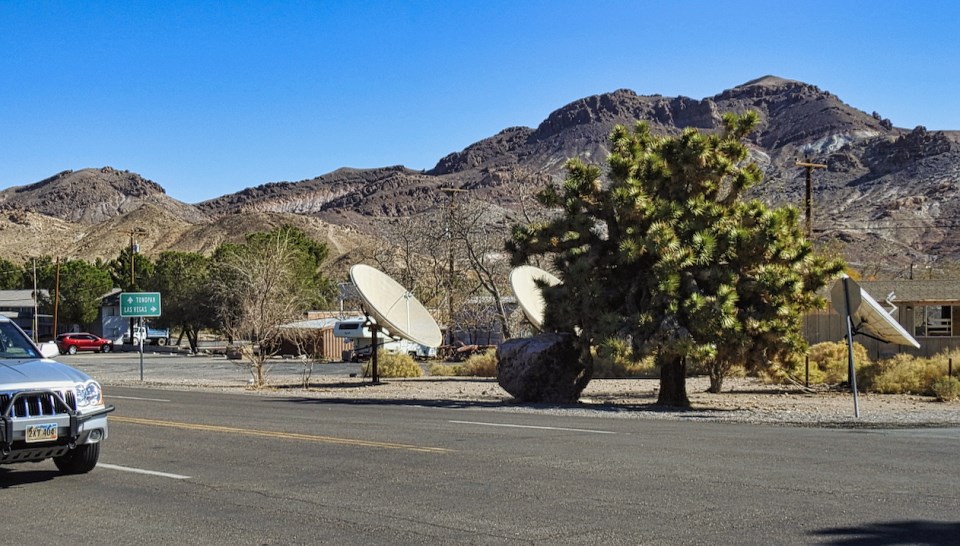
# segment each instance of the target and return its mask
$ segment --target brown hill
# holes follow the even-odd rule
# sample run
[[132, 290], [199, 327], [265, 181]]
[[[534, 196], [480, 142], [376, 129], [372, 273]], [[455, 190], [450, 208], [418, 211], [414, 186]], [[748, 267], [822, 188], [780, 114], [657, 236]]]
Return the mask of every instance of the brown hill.
[[208, 219], [194, 207], [169, 197], [158, 183], [142, 178], [139, 174], [105, 167], [98, 169], [88, 168], [77, 171], [65, 171], [39, 182], [24, 186], [13, 187], [0, 191], [0, 207], [7, 209], [24, 209], [68, 221], [86, 225], [96, 225], [139, 209], [143, 204], [150, 204], [168, 211], [188, 222], [203, 223]]

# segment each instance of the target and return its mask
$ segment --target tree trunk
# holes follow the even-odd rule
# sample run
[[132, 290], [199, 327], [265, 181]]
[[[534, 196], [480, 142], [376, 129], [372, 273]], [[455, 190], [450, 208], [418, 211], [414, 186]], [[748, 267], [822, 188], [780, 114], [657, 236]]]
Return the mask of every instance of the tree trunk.
[[682, 407], [687, 408], [691, 406], [687, 395], [685, 382], [686, 374], [686, 363], [684, 357], [680, 355], [658, 355], [657, 359], [659, 363], [661, 373], [658, 399], [656, 404], [662, 406]]
[[191, 352], [195, 354], [199, 353], [199, 334], [198, 330], [192, 328], [187, 331], [187, 337]]
[[721, 391], [724, 375], [722, 371], [715, 366], [711, 366], [709, 374], [710, 382], [710, 386], [707, 390], [707, 392], [712, 393], [720, 393]]

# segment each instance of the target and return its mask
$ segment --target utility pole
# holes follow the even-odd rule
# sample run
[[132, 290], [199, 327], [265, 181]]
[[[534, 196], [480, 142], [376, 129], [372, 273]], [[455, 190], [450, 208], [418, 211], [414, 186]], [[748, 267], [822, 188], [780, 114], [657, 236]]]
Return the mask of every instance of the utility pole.
[[59, 296], [60, 270], [60, 260], [58, 255], [56, 262], [55, 284], [53, 310], [53, 335], [55, 339], [58, 334], [58, 318]]
[[825, 169], [828, 165], [796, 160], [796, 166], [805, 168], [806, 174], [805, 212], [805, 222], [806, 236], [808, 240], [812, 240], [812, 169]]
[[453, 235], [452, 230], [454, 197], [457, 193], [461, 193], [468, 190], [457, 188], [449, 187], [439, 189], [448, 195], [447, 212], [445, 222], [445, 227], [448, 245], [448, 273], [447, 292], [448, 314], [447, 329], [448, 345], [452, 346], [455, 341], [453, 327], [454, 308], [453, 297], [454, 264]]
[[[142, 228], [139, 227], [126, 231], [130, 238], [129, 258], [130, 260], [130, 291], [136, 291], [135, 256], [138, 252], [138, 246], [136, 243], [135, 236], [140, 235], [144, 235], [148, 232]], [[131, 343], [134, 343], [135, 323], [135, 318], [131, 317], [129, 321], [129, 333]]]
[[33, 300], [34, 304], [32, 324], [32, 338], [35, 343], [38, 341], [38, 335], [37, 331], [38, 327], [38, 302], [37, 285], [36, 262], [36, 257], [33, 260]]

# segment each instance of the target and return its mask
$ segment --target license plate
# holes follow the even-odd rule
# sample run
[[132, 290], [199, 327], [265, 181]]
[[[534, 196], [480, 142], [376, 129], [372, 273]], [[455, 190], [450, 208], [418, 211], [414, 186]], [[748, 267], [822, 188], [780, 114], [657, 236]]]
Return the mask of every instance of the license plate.
[[44, 442], [58, 439], [58, 427], [56, 423], [27, 425], [25, 431], [25, 443]]

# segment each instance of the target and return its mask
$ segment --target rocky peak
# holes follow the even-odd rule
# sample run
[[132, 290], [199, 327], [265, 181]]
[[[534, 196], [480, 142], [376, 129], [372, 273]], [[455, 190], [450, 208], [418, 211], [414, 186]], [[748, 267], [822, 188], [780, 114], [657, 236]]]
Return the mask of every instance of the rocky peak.
[[176, 213], [190, 222], [204, 222], [206, 218], [193, 207], [168, 197], [160, 185], [135, 173], [106, 166], [101, 168], [89, 168], [76, 171], [64, 171], [34, 184], [10, 188], [0, 192], [0, 203], [10, 207], [19, 207], [64, 220], [88, 224], [96, 224], [132, 211], [149, 202]]

